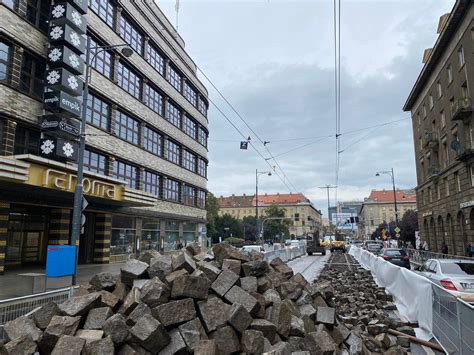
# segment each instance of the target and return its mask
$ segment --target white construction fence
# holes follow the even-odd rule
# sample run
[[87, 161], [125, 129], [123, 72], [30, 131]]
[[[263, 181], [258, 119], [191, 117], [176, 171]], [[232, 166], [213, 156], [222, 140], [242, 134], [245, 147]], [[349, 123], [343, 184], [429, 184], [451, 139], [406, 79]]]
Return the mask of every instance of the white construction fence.
[[264, 253], [264, 260], [265, 260], [270, 263], [272, 260], [278, 257], [285, 262], [289, 261], [306, 254], [306, 246], [304, 245], [300, 245], [302, 246], [296, 247], [284, 248], [271, 251], [268, 251]]

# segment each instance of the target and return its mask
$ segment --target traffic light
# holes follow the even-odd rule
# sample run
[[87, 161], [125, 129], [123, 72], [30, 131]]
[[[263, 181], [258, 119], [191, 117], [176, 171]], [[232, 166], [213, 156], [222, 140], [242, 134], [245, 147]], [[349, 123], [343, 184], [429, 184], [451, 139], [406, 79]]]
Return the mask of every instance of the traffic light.
[[299, 213], [295, 213], [294, 218], [295, 221], [299, 221], [299, 216], [300, 218]]

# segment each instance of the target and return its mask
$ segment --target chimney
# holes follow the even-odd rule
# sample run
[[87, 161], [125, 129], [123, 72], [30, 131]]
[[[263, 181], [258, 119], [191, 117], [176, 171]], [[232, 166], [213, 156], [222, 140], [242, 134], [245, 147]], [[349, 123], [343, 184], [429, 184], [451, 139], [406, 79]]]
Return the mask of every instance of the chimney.
[[246, 197], [246, 194], [244, 192], [243, 197]]
[[234, 193], [233, 195], [232, 193], [232, 197], [235, 197]]
[[424, 52], [422, 62], [424, 65], [428, 60], [429, 58], [433, 49], [434, 48], [428, 48], [424, 50]]
[[451, 13], [445, 13], [444, 15], [440, 16], [437, 30], [437, 34], [440, 34], [444, 29], [448, 21], [450, 14]]

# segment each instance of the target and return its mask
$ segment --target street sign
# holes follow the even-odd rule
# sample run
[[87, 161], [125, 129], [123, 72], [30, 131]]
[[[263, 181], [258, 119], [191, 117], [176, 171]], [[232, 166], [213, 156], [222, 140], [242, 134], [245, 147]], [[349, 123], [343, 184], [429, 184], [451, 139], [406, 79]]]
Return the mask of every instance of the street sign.
[[46, 87], [55, 91], [64, 91], [71, 95], [76, 97], [81, 95], [83, 91], [84, 83], [82, 79], [78, 76], [74, 74], [63, 68], [53, 68], [46, 71], [45, 80]]
[[401, 228], [397, 227], [395, 229], [396, 234], [399, 234], [400, 233], [400, 229]]
[[57, 136], [69, 138], [78, 138], [80, 133], [80, 125], [78, 121], [68, 118], [64, 117], [60, 117], [56, 115], [44, 115], [42, 120], [41, 127], [42, 132], [49, 132], [53, 133]]
[[88, 202], [84, 196], [83, 195], [82, 202], [82, 210], [85, 210], [87, 207], [89, 203]]
[[82, 100], [74, 97], [70, 95], [65, 92], [59, 91], [53, 91], [49, 92], [45, 92], [43, 102], [46, 109], [51, 111], [60, 113], [68, 117], [80, 117], [82, 110]]

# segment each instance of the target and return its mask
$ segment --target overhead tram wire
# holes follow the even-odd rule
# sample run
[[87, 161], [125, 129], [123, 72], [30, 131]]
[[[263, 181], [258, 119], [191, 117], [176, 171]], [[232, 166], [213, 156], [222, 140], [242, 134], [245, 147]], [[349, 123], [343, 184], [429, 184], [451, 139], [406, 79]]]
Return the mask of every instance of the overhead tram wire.
[[[236, 109], [232, 104], [222, 93], [210, 79], [203, 71], [200, 67], [196, 67], [199, 71], [206, 79], [228, 105], [245, 125], [255, 136], [264, 146], [284, 176], [287, 180], [290, 185], [295, 189], [295, 192], [299, 191], [290, 180], [284, 171], [281, 167], [279, 163], [273, 156], [273, 155], [267, 146], [266, 142], [262, 140], [255, 130], [253, 129]], [[272, 167], [273, 171], [276, 172], [274, 168]], [[214, 107], [216, 105], [213, 103]], [[284, 184], [288, 187], [286, 183]], [[291, 192], [291, 189], [288, 190]], [[268, 162], [268, 161], [264, 158]]]

